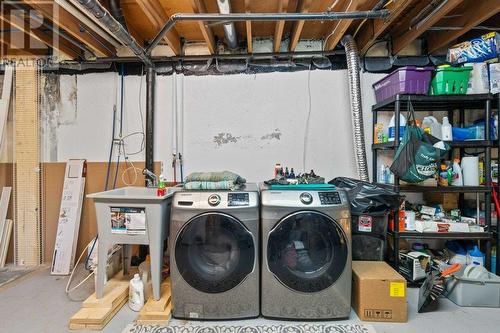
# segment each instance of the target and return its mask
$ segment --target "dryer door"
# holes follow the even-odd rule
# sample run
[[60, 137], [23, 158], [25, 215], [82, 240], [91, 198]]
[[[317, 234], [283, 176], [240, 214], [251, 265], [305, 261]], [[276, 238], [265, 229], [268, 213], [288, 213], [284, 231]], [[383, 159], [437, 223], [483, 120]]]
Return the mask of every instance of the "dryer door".
[[208, 293], [219, 293], [227, 291], [237, 286], [253, 271], [255, 263], [255, 244], [251, 233], [240, 221], [232, 216], [222, 213], [205, 213], [195, 217], [186, 223], [176, 240], [175, 247], [175, 259], [178, 270], [186, 282], [197, 290]]
[[340, 225], [332, 218], [322, 213], [314, 211], [301, 211], [289, 215], [280, 220], [270, 232], [267, 247], [267, 254], [268, 268], [284, 285], [293, 290], [307, 293], [320, 291], [329, 287], [338, 279], [344, 270], [348, 256], [348, 241]]

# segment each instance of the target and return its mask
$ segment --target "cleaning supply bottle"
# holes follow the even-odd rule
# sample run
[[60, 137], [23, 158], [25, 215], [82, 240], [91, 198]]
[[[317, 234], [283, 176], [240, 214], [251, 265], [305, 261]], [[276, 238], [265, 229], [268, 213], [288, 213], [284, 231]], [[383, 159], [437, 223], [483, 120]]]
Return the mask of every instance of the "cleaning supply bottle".
[[137, 272], [130, 281], [129, 288], [129, 300], [128, 304], [131, 310], [136, 311], [140, 311], [144, 304], [144, 286], [143, 282]]
[[463, 179], [462, 170], [459, 163], [460, 161], [460, 159], [456, 158], [453, 163], [453, 171], [452, 186], [463, 186]]
[[479, 249], [477, 245], [476, 246], [475, 244], [473, 249], [468, 251], [467, 256], [467, 264], [469, 265], [473, 265], [484, 266], [484, 255]]
[[443, 138], [442, 137], [442, 132], [441, 125], [434, 116], [428, 116], [424, 118], [422, 122], [422, 127], [424, 131], [430, 134], [439, 139]]
[[386, 167], [383, 163], [380, 167], [379, 173], [377, 178], [378, 182], [378, 183], [385, 184]]
[[496, 246], [493, 246], [491, 250], [491, 266], [490, 264], [491, 269], [490, 271], [494, 274], [496, 274], [496, 254], [497, 256]]
[[443, 123], [441, 127], [442, 136], [442, 140], [445, 141], [452, 141], [453, 139], [452, 131], [452, 127], [448, 119], [449, 118], [445, 116], [444, 118], [443, 116]]
[[[388, 141], [394, 141], [395, 139], [395, 116], [394, 114], [390, 120], [388, 131]], [[399, 128], [400, 139], [403, 137], [406, 125], [406, 118], [401, 113], [400, 115], [400, 130]]]
[[449, 176], [446, 163], [442, 162], [440, 166], [439, 179], [439, 185], [442, 186], [448, 186], [449, 184]]

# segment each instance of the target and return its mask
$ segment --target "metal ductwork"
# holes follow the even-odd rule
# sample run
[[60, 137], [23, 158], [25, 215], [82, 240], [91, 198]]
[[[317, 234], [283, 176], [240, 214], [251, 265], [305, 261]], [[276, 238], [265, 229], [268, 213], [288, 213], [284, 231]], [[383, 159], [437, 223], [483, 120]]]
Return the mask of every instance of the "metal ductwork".
[[[234, 49], [238, 47], [237, 35], [234, 23], [230, 22], [228, 23], [224, 23], [223, 26], [225, 32], [226, 42], [227, 44], [230, 49]], [[231, 9], [230, 0], [217, 0], [218, 9], [221, 14], [229, 14], [231, 13]]]
[[113, 33], [114, 33], [121, 42], [132, 50], [136, 56], [140, 58], [149, 68], [154, 66], [151, 60], [144, 50], [137, 42], [127, 31], [124, 26], [117, 21], [100, 3], [98, 0], [77, 0], [88, 11], [93, 15], [102, 23]]
[[354, 148], [355, 157], [359, 178], [364, 181], [369, 181], [364, 131], [362, 106], [360, 82], [360, 69], [359, 54], [357, 46], [352, 36], [350, 34], [343, 37], [341, 42], [345, 49], [347, 62], [348, 72], [349, 91], [351, 100], [351, 117], [353, 126]]
[[111, 13], [116, 20], [124, 27], [127, 32], [129, 31], [122, 8], [120, 2], [120, 0], [108, 0], [108, 3]]

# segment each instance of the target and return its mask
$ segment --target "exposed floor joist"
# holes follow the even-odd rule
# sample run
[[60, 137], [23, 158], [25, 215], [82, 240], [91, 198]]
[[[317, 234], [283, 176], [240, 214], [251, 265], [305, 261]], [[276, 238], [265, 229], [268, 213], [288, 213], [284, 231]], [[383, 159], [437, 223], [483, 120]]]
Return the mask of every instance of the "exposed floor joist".
[[[250, 21], [246, 21], [245, 24], [246, 28], [247, 48], [247, 52], [249, 53], [253, 53], [253, 49], [252, 30], [252, 22]], [[250, 13], [251, 12], [250, 5], [250, 0], [245, 0], [244, 4], [246, 13]]]
[[500, 4], [499, 0], [484, 0], [480, 1], [470, 1], [467, 7], [462, 11], [462, 15], [453, 19], [453, 25], [459, 27], [463, 27], [459, 30], [435, 31], [429, 33], [427, 40], [428, 52], [433, 52], [455, 41], [459, 37], [472, 29], [486, 20], [500, 12]]
[[0, 15], [0, 20], [21, 31], [29, 35], [33, 38], [43, 43], [48, 47], [51, 47], [62, 53], [68, 57], [72, 59], [78, 58], [80, 54], [79, 50], [76, 50], [69, 45], [64, 39], [60, 38], [54, 44], [54, 33], [45, 31], [38, 29], [29, 29], [29, 24], [19, 17], [12, 16]]
[[[294, 23], [292, 30], [291, 38], [290, 40], [289, 51], [292, 52], [294, 51], [300, 39], [301, 34], [305, 23], [305, 21], [301, 20], [303, 21], [298, 21]], [[307, 13], [309, 10], [312, 0], [299, 0], [298, 6], [297, 8], [297, 12]]]
[[[116, 52], [114, 46], [96, 34], [92, 34], [88, 28], [79, 23], [77, 19], [64, 9], [56, 4], [52, 4], [35, 0], [22, 0], [51, 20], [70, 35], [84, 44], [98, 56], [103, 57], [110, 56], [114, 56]], [[57, 10], [53, 11], [55, 7]]]
[[[205, 25], [205, 23], [199, 20], [198, 24], [206, 43], [210, 53], [213, 54], [217, 53], [216, 52], [215, 45], [215, 40], [214, 35], [211, 28]], [[205, 13], [207, 12], [205, 4], [202, 0], [191, 0], [193, 11], [196, 13]]]
[[[159, 31], [168, 20], [168, 16], [158, 0], [135, 0], [138, 5], [141, 9], [151, 24]], [[168, 46], [171, 48], [175, 55], [181, 55], [181, 45], [180, 38], [174, 27], [173, 27], [166, 35], [164, 39]]]
[[402, 28], [403, 33], [395, 38], [393, 36], [393, 53], [397, 54], [403, 50], [407, 46], [424, 33], [428, 28], [433, 26], [437, 22], [451, 11], [463, 1], [461, 0], [446, 0], [438, 7], [426, 17], [411, 26], [411, 24], [406, 26]]
[[386, 7], [390, 11], [390, 15], [386, 19], [380, 20], [369, 20], [364, 28], [360, 32], [357, 38], [357, 42], [360, 52], [360, 54], [364, 55], [377, 39], [383, 36], [394, 23], [408, 11], [410, 6], [420, 0], [402, 0], [400, 1], [392, 2]]
[[[354, 20], [349, 19], [338, 21], [334, 26], [333, 30], [325, 37], [325, 43], [324, 50], [333, 50], [338, 44], [351, 25]], [[365, 10], [370, 9], [370, 5], [375, 2], [372, 0], [351, 0], [343, 3], [342, 10], [339, 10], [345, 12], [350, 11]]]
[[[275, 52], [279, 52], [285, 24], [285, 21], [281, 20], [276, 22], [273, 44], [273, 51]], [[289, 0], [279, 0], [277, 13], [287, 12], [288, 10]]]

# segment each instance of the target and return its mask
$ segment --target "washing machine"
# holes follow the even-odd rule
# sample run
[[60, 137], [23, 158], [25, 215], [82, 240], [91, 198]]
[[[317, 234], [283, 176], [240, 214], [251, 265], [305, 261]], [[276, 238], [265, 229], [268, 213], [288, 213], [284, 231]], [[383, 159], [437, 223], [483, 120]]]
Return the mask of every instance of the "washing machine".
[[350, 209], [346, 193], [335, 188], [315, 190], [275, 190], [263, 188], [261, 194], [262, 262], [261, 311], [263, 316], [274, 318], [320, 320], [349, 318], [351, 306], [351, 240]]
[[170, 258], [173, 316], [177, 318], [194, 319], [233, 319], [257, 317], [259, 313], [259, 224], [259, 196], [258, 187], [254, 184], [247, 184], [242, 190], [234, 191], [178, 191], [173, 196], [170, 229]]

